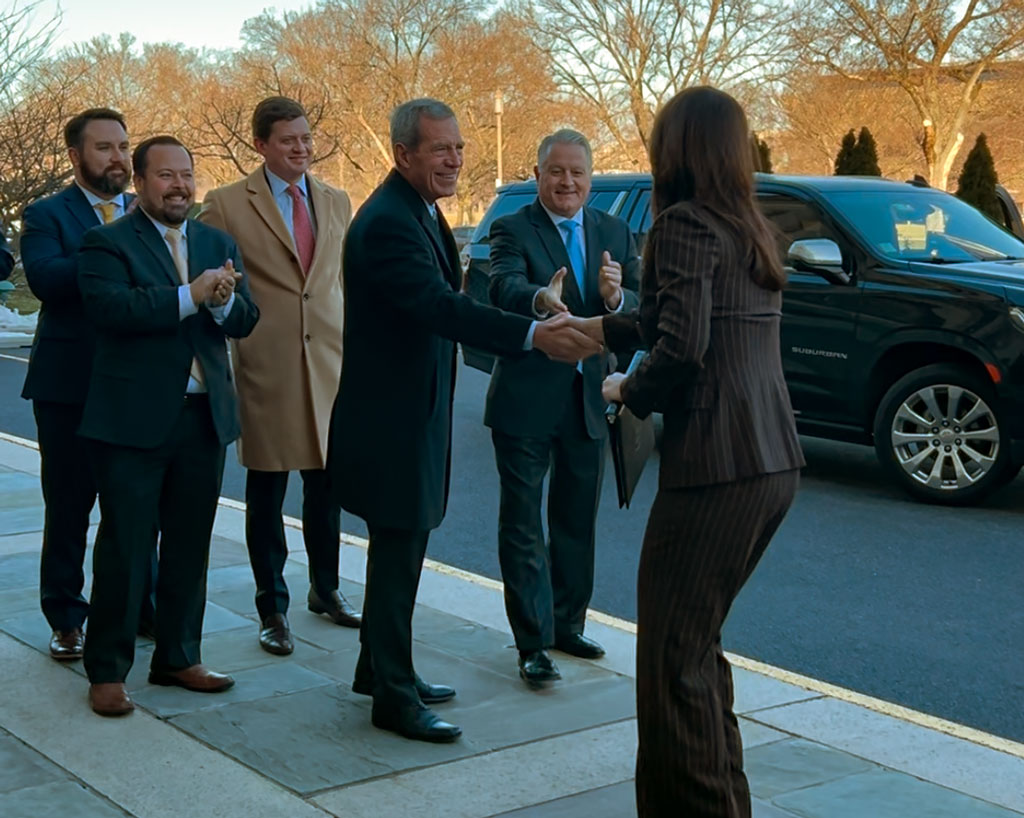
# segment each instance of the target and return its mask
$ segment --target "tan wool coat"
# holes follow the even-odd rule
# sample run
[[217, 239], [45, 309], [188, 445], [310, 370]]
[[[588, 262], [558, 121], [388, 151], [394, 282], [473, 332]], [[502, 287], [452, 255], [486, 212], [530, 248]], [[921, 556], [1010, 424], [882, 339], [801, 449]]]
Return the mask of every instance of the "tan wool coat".
[[228, 232], [239, 246], [253, 298], [260, 310], [260, 321], [250, 336], [235, 343], [233, 354], [242, 426], [239, 455], [242, 466], [261, 471], [319, 470], [326, 466], [329, 425], [340, 378], [343, 331], [342, 242], [352, 215], [348, 195], [307, 175], [307, 188], [316, 223], [316, 249], [307, 275], [303, 275], [293, 241], [276, 204], [262, 166], [248, 177], [207, 193], [199, 220]]

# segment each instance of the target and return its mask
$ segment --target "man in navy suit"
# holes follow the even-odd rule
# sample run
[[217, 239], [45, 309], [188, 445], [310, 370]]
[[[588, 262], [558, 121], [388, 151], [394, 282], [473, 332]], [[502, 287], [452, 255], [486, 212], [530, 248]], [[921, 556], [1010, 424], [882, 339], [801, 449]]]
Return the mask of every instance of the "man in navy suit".
[[[53, 632], [49, 652], [57, 660], [79, 659], [83, 652], [83, 624], [89, 608], [82, 594], [84, 582], [83, 564], [90, 513], [97, 496], [87, 445], [78, 435], [95, 346], [94, 331], [84, 314], [77, 279], [76, 254], [87, 230], [122, 217], [134, 197], [124, 193], [132, 171], [124, 117], [113, 109], [93, 108], [76, 115], [65, 125], [64, 135], [75, 180], [59, 192], [26, 207], [20, 249], [29, 287], [42, 304], [22, 397], [32, 400], [41, 457], [41, 481], [46, 508], [40, 574], [41, 606]], [[143, 613], [145, 619], [152, 620], [151, 601]]]
[[209, 547], [223, 471], [226, 445], [239, 436], [238, 407], [225, 339], [245, 337], [252, 331], [260, 314], [250, 298], [237, 246], [225, 232], [186, 218], [195, 194], [191, 153], [172, 136], [157, 136], [142, 142], [132, 155], [140, 206], [125, 219], [88, 231], [78, 256], [79, 281], [85, 313], [96, 329], [96, 349], [80, 431], [92, 444], [102, 518], [96, 544], [88, 638], [84, 653], [91, 707], [100, 715], [123, 715], [134, 708], [123, 683], [133, 662], [135, 637], [145, 581], [160, 533], [155, 644], [148, 682], [210, 693], [226, 690], [234, 681], [201, 665], [200, 652]]
[[[596, 659], [605, 653], [602, 646], [582, 634], [593, 586], [596, 519], [604, 466], [607, 432], [601, 386], [608, 365], [604, 356], [593, 356], [574, 366], [535, 353], [501, 360], [495, 366], [486, 400], [485, 423], [491, 429], [501, 488], [498, 532], [499, 552], [507, 611], [518, 651], [520, 675], [532, 687], [542, 687], [561, 677], [546, 649], [552, 647], [582, 658]], [[639, 260], [629, 224], [619, 218], [586, 206], [591, 186], [592, 156], [588, 140], [578, 132], [563, 128], [540, 142], [535, 170], [539, 189], [536, 201], [494, 222], [490, 230], [491, 300], [501, 309], [536, 318], [567, 311], [576, 316], [594, 316], [636, 309]], [[550, 472], [546, 542], [542, 520], [543, 482]]]

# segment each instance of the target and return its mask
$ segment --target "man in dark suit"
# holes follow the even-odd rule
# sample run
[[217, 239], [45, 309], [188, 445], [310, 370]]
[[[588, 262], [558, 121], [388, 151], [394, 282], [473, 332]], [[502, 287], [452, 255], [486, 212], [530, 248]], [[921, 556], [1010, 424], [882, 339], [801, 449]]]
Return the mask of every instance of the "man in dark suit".
[[86, 314], [96, 327], [97, 347], [80, 433], [92, 440], [102, 519], [96, 545], [89, 629], [84, 655], [92, 709], [102, 715], [122, 715], [134, 709], [123, 683], [132, 664], [141, 595], [159, 530], [161, 540], [157, 590], [156, 642], [148, 680], [153, 684], [176, 685], [206, 693], [230, 688], [234, 680], [200, 665], [200, 642], [205, 599], [207, 561], [227, 445], [239, 435], [238, 409], [226, 349], [226, 337], [245, 337], [257, 323], [258, 311], [250, 299], [235, 243], [225, 232], [185, 218], [195, 199], [191, 153], [172, 136], [147, 139], [134, 150], [133, 161], [140, 206], [129, 217], [88, 232], [79, 255], [79, 282]]
[[[130, 180], [130, 153], [124, 120], [117, 111], [99, 107], [77, 114], [65, 125], [64, 135], [75, 180], [57, 194], [35, 201], [25, 209], [20, 248], [28, 285], [42, 304], [22, 396], [32, 400], [41, 458], [41, 480], [46, 509], [40, 571], [41, 606], [52, 630], [50, 653], [57, 660], [70, 660], [82, 657], [84, 621], [89, 608], [82, 594], [84, 583], [83, 567], [90, 513], [97, 495], [87, 444], [77, 435], [86, 396], [95, 343], [94, 332], [84, 314], [77, 279], [76, 255], [86, 230], [122, 217], [134, 197], [124, 192]], [[145, 594], [142, 631], [150, 631], [153, 615], [150, 594]]]
[[372, 724], [418, 740], [452, 741], [461, 729], [438, 718], [425, 704], [445, 701], [456, 694], [449, 686], [427, 684], [413, 671], [411, 619], [429, 532], [440, 524], [446, 508], [449, 481], [452, 408], [456, 369], [455, 342], [460, 341], [506, 356], [534, 348], [571, 362], [599, 351], [599, 346], [567, 331], [564, 317], [542, 323], [477, 304], [463, 292], [455, 242], [436, 201], [455, 193], [464, 147], [452, 109], [437, 100], [417, 99], [400, 105], [391, 116], [391, 137], [396, 167], [357, 212], [345, 241], [343, 267], [345, 290], [344, 353], [340, 386], [333, 419], [330, 469], [343, 508], [367, 520], [369, 543], [360, 654], [352, 690], [373, 695]]
[[[535, 353], [497, 361], [487, 396], [484, 423], [491, 428], [501, 486], [499, 518], [499, 556], [505, 588], [506, 609], [518, 649], [520, 676], [531, 686], [543, 686], [561, 677], [546, 650], [551, 647], [591, 660], [605, 654], [600, 644], [582, 635], [593, 586], [595, 527], [604, 466], [607, 432], [601, 386], [607, 367], [605, 356], [595, 356], [573, 366]], [[564, 128], [541, 141], [535, 170], [539, 195], [533, 203], [494, 222], [490, 230], [491, 301], [500, 308], [539, 319], [558, 311], [586, 317], [636, 309], [639, 265], [633, 236], [626, 221], [585, 206], [591, 185], [592, 154], [585, 136]], [[551, 475], [547, 512], [549, 537], [545, 544], [541, 515], [543, 483], [550, 467]]]

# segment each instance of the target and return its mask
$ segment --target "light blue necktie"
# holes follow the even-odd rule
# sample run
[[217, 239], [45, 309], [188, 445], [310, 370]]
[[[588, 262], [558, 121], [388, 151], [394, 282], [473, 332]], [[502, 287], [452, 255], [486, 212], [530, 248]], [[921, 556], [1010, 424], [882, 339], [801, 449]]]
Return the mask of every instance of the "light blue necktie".
[[564, 240], [571, 266], [582, 298], [586, 301], [586, 295], [584, 287], [586, 265], [579, 233], [580, 224], [573, 220], [565, 219], [559, 225], [564, 235]]

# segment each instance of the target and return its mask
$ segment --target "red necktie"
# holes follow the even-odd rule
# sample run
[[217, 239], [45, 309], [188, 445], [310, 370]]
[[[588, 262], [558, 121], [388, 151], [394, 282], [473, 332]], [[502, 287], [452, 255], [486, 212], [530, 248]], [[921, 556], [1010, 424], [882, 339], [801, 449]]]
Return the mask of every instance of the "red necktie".
[[315, 246], [315, 240], [308, 210], [303, 199], [302, 191], [293, 183], [286, 189], [292, 199], [293, 234], [297, 253], [299, 258], [303, 273], [307, 273], [313, 258]]

